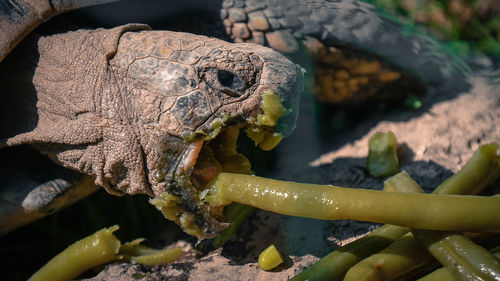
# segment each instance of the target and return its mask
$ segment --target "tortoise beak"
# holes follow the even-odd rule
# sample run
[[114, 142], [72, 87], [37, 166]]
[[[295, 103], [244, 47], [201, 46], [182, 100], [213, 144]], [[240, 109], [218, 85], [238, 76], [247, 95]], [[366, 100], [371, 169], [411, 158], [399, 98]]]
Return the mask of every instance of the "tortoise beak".
[[266, 90], [270, 90], [278, 95], [282, 100], [282, 105], [291, 112], [280, 118], [275, 131], [280, 133], [285, 137], [289, 136], [295, 128], [298, 115], [300, 95], [304, 87], [304, 74], [305, 70], [297, 64], [293, 63], [282, 54], [278, 53], [270, 48], [259, 45], [246, 43], [240, 43], [234, 45], [244, 52], [252, 53], [258, 55], [264, 63], [259, 83], [261, 95]]
[[269, 89], [276, 93], [282, 100], [282, 105], [291, 112], [290, 113], [280, 118], [275, 131], [281, 133], [285, 137], [289, 136], [295, 128], [298, 116], [300, 96], [304, 87], [304, 74], [305, 70], [300, 66], [289, 61], [284, 55], [275, 52], [265, 47], [257, 46], [263, 49], [259, 54], [265, 63], [264, 65], [260, 83], [263, 89]]
[[280, 133], [285, 137], [289, 136], [293, 131], [295, 129], [298, 116], [299, 108], [300, 96], [303, 91], [304, 85], [303, 79], [304, 69], [298, 65], [287, 63], [280, 63], [279, 58], [275, 58], [275, 63], [266, 65], [266, 69], [264, 79], [266, 81], [271, 81], [273, 85], [279, 85], [271, 88], [282, 100], [282, 105], [290, 111], [287, 115], [280, 118], [276, 127], [276, 132]]
[[283, 117], [279, 119], [277, 124], [276, 131], [281, 133], [284, 137], [288, 137], [295, 129], [298, 116], [299, 108], [300, 96], [303, 91], [303, 79], [302, 68], [300, 72], [296, 74], [296, 85], [291, 85], [286, 89], [281, 90], [280, 88], [277, 93], [283, 101], [283, 106], [291, 111], [290, 113]]

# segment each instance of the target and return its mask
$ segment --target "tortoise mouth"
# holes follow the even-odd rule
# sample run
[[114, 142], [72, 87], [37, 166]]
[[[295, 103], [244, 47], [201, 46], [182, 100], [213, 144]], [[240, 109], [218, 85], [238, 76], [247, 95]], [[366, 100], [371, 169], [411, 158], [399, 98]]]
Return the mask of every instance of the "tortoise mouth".
[[270, 150], [277, 146], [282, 138], [281, 133], [276, 132], [277, 120], [289, 112], [281, 104], [282, 100], [274, 93], [269, 91], [268, 93], [263, 92], [261, 107], [263, 113], [254, 118], [248, 118], [242, 122], [226, 122], [222, 122], [215, 132], [211, 132], [206, 139], [200, 138], [191, 141], [177, 168], [173, 185], [176, 191], [176, 196], [168, 191], [160, 194], [155, 198], [151, 200], [152, 204], [163, 213], [166, 218], [174, 221], [180, 225], [186, 233], [196, 236], [200, 239], [213, 237], [220, 232], [227, 228], [229, 224], [224, 222], [223, 206], [212, 207], [204, 200], [209, 190], [205, 187], [221, 172], [227, 172], [245, 174], [253, 174], [250, 161], [242, 154], [237, 151], [237, 140], [242, 130], [255, 144], [264, 150]]
[[207, 184], [221, 172], [229, 172], [245, 174], [253, 174], [249, 160], [243, 155], [237, 152], [237, 140], [241, 130], [243, 130], [238, 126], [230, 126], [219, 133], [216, 138], [203, 144], [197, 156], [196, 162], [191, 173], [190, 178], [193, 185], [199, 190], [203, 190]]

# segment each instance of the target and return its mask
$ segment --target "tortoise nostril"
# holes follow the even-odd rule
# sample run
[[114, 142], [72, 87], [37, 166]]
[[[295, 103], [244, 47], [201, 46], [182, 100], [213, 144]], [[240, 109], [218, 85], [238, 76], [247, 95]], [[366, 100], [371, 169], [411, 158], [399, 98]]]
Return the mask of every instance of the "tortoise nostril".
[[234, 80], [236, 77], [236, 75], [229, 71], [223, 70], [219, 70], [218, 73], [218, 79], [221, 85], [228, 88], [232, 88]]

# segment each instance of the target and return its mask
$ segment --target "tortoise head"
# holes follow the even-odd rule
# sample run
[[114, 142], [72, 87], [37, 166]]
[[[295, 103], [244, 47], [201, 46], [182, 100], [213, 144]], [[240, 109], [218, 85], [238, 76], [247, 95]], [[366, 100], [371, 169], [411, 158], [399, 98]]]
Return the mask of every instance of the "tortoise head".
[[241, 129], [264, 149], [271, 149], [287, 134], [293, 130], [297, 115], [299, 94], [302, 89], [302, 69], [288, 60], [284, 56], [268, 48], [251, 44], [232, 44], [216, 39], [188, 34], [163, 31], [126, 32], [120, 40], [117, 52], [110, 61], [111, 69], [119, 82], [128, 120], [133, 120], [133, 131], [137, 136], [142, 151], [147, 181], [150, 189], [145, 192], [155, 197], [152, 202], [167, 218], [176, 222], [187, 232], [200, 238], [212, 237], [228, 226], [222, 221], [222, 208], [213, 208], [204, 202], [205, 185], [221, 171], [251, 173], [250, 164], [247, 159], [236, 151], [236, 140]]

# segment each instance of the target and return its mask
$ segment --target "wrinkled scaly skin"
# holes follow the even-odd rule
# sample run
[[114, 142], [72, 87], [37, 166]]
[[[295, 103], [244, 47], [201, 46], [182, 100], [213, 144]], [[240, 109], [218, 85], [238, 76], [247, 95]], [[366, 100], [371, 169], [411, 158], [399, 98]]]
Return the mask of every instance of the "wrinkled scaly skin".
[[[205, 237], [213, 236], [226, 226], [213, 217], [208, 206], [199, 200], [196, 188], [187, 180], [193, 168], [204, 135], [209, 134], [213, 123], [225, 119], [225, 124], [244, 123], [251, 117], [255, 118], [260, 113], [261, 92], [267, 89], [275, 92], [288, 102], [287, 107], [295, 108], [301, 86], [302, 70], [271, 49], [247, 44], [232, 44], [202, 36], [164, 31], [151, 31], [146, 25], [127, 25], [111, 29], [81, 30], [60, 34], [31, 38], [18, 47], [20, 54], [13, 54], [3, 61], [0, 69], [3, 85], [7, 85], [7, 107], [2, 108], [3, 120], [16, 120], [2, 125], [0, 138], [9, 146], [30, 144], [64, 166], [95, 177], [95, 183], [115, 195], [144, 193], [154, 197], [166, 191], [181, 198], [181, 213], [193, 214]], [[36, 51], [28, 60], [24, 50]], [[197, 132], [189, 143], [184, 138]]]

